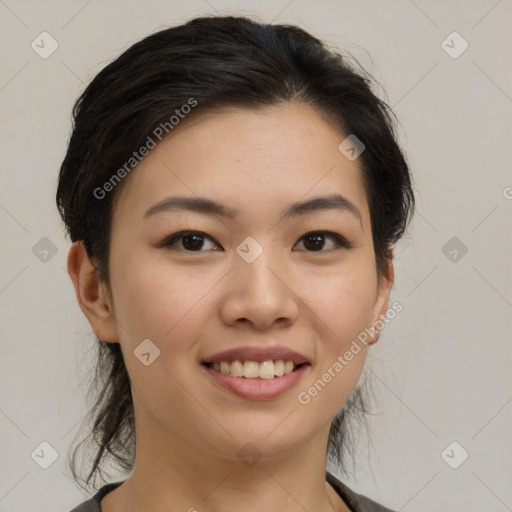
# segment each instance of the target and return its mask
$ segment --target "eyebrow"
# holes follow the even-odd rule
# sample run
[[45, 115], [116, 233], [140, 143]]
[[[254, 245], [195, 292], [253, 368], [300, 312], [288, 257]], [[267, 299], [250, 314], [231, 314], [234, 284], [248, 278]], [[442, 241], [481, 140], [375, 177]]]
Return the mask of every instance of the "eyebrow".
[[[210, 215], [218, 215], [225, 218], [233, 219], [239, 214], [237, 210], [207, 198], [201, 197], [175, 196], [166, 198], [150, 207], [145, 213], [143, 218], [146, 219], [165, 212], [180, 210], [188, 210]], [[331, 194], [333, 195], [317, 197], [305, 201], [301, 201], [291, 204], [282, 214], [280, 220], [286, 219], [297, 216], [302, 216], [317, 211], [334, 209], [339, 211], [348, 212], [358, 219], [362, 228], [362, 216], [355, 204], [340, 194]]]

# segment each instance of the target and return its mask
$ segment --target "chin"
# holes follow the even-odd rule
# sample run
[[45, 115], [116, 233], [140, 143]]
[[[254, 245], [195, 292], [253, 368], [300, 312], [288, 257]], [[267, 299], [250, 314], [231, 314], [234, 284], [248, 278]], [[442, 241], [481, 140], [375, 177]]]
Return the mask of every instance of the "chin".
[[250, 454], [252, 450], [261, 457], [268, 459], [278, 458], [288, 452], [296, 452], [298, 446], [315, 436], [316, 432], [312, 430], [314, 425], [309, 425], [307, 421], [301, 420], [296, 412], [290, 414], [291, 409], [287, 411], [283, 411], [279, 414], [248, 411], [232, 419], [226, 427], [233, 437], [226, 435], [230, 453], [238, 454], [240, 450], [242, 454], [246, 451]]

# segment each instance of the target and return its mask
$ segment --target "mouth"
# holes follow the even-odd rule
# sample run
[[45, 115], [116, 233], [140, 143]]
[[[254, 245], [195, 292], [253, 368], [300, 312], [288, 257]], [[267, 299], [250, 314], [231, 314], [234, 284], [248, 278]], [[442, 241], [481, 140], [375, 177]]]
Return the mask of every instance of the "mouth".
[[280, 378], [295, 372], [305, 366], [311, 365], [307, 362], [298, 364], [290, 360], [285, 360], [281, 359], [275, 360], [268, 360], [260, 362], [250, 360], [242, 361], [237, 359], [233, 361], [209, 362], [203, 362], [202, 364], [216, 372], [237, 378], [248, 379], [271, 380]]
[[201, 365], [214, 389], [218, 389], [248, 400], [255, 400], [262, 401], [282, 398], [294, 388], [298, 386], [300, 382], [308, 372], [311, 366], [310, 362], [302, 363], [295, 363], [289, 360], [267, 360], [263, 362], [234, 360], [235, 361], [203, 362]]
[[292, 390], [309, 371], [312, 363], [308, 357], [283, 345], [263, 346], [252, 345], [235, 347], [207, 356], [201, 361], [201, 365], [214, 388], [232, 393], [246, 399], [257, 400], [268, 400], [280, 397]]

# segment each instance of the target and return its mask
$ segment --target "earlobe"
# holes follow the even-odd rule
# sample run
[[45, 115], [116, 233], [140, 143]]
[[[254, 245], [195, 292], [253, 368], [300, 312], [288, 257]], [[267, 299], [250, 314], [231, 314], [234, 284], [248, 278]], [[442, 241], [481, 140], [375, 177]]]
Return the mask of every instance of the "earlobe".
[[98, 273], [92, 264], [82, 241], [77, 241], [72, 244], [68, 254], [67, 265], [68, 271], [74, 286], [78, 303], [82, 311], [87, 318], [95, 335], [100, 339], [107, 342], [119, 342], [117, 331], [115, 327], [115, 321], [111, 304], [105, 285], [99, 278]]
[[370, 331], [374, 333], [367, 342], [371, 345], [377, 342], [380, 336], [380, 329], [382, 328], [383, 320], [386, 316], [389, 304], [389, 298], [394, 279], [394, 269], [392, 256], [386, 260], [386, 274], [380, 277], [377, 299], [375, 303], [374, 312]]

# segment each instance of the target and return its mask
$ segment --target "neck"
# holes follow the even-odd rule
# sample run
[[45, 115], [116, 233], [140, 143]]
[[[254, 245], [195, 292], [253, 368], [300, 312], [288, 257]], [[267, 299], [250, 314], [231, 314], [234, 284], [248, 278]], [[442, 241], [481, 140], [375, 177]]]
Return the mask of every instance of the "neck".
[[241, 509], [271, 512], [288, 512], [348, 510], [339, 497], [325, 481], [326, 453], [329, 430], [329, 424], [318, 435], [301, 446], [274, 456], [270, 459], [264, 456], [256, 462], [248, 459], [242, 461], [235, 457], [231, 459], [216, 453], [210, 453], [181, 439], [174, 438], [170, 442], [168, 430], [151, 428], [151, 435], [144, 434], [144, 425], [137, 425], [136, 458], [134, 469], [129, 479], [103, 499], [101, 504], [103, 512], [133, 512], [143, 510], [158, 512], [173, 510], [208, 512], [237, 512]]

